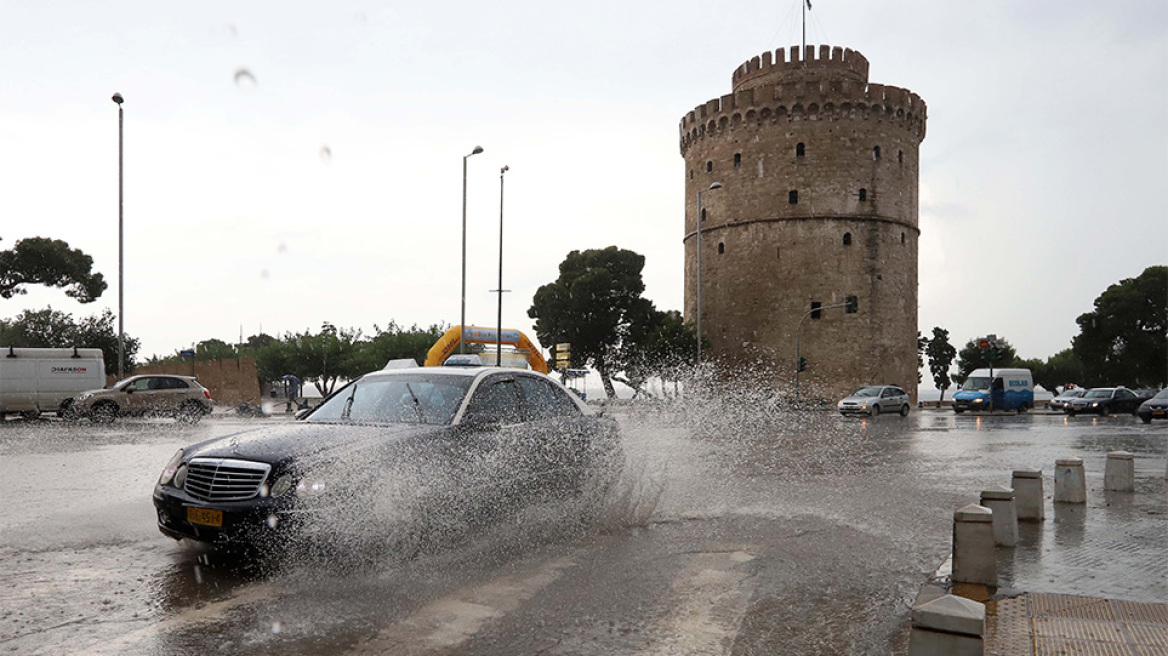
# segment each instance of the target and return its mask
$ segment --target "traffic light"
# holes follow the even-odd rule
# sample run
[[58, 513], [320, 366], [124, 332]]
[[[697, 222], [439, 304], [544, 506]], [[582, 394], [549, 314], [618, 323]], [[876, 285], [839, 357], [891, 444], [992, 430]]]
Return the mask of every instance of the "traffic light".
[[847, 296], [846, 299], [846, 313], [850, 314], [858, 312], [858, 296]]
[[798, 371], [801, 372], [805, 371], [807, 367], [807, 362], [805, 357], [800, 356], [798, 362]]

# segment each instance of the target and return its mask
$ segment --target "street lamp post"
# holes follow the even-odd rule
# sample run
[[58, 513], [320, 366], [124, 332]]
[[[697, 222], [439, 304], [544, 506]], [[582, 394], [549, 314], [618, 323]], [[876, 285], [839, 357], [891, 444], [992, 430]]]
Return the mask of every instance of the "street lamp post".
[[496, 366], [501, 367], [502, 323], [502, 295], [505, 291], [502, 284], [503, 280], [503, 217], [504, 174], [509, 170], [509, 166], [505, 165], [500, 169], [500, 209], [499, 232], [499, 261], [498, 284], [497, 292], [498, 296], [497, 325], [496, 354]]
[[111, 99], [118, 105], [119, 127], [119, 206], [118, 229], [118, 359], [117, 367], [118, 379], [122, 380], [124, 376], [124, 298], [123, 213], [123, 111], [122, 104], [124, 100], [120, 93], [115, 92]]
[[467, 159], [471, 156], [482, 153], [484, 149], [480, 146], [475, 146], [470, 154], [463, 156], [463, 178], [462, 213], [462, 265], [461, 288], [460, 331], [460, 339], [459, 343], [460, 353], [465, 353], [465, 333], [466, 319], [465, 315], [466, 297], [467, 238], [467, 221], [466, 217], [467, 199]]
[[714, 182], [707, 189], [699, 190], [697, 194], [696, 241], [697, 239], [696, 266], [696, 323], [697, 341], [696, 362], [701, 365], [702, 355], [702, 331], [701, 327], [702, 317], [702, 223], [703, 219], [702, 212], [702, 194], [708, 190], [720, 189], [723, 185], [719, 182]]

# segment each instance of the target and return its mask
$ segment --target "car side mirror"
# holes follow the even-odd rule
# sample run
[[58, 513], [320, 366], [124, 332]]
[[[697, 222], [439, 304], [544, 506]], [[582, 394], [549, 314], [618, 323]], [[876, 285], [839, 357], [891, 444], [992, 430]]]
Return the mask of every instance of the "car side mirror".
[[299, 410], [294, 414], [294, 420], [301, 420], [307, 416], [311, 412], [311, 408], [303, 408]]
[[135, 389], [134, 387], [128, 387], [123, 390], [126, 394], [130, 394], [134, 393]]

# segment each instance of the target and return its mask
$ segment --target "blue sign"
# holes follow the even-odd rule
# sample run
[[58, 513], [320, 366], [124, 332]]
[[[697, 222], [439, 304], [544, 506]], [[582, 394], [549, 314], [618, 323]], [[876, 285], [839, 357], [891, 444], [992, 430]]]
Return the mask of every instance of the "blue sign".
[[181, 358], [185, 358], [194, 359], [195, 355], [195, 351], [190, 349], [185, 350], [181, 350], [179, 354]]

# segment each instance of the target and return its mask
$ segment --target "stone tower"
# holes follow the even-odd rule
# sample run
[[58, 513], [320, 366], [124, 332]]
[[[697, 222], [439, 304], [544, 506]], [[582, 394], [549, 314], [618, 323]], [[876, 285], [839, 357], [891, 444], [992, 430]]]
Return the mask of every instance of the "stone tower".
[[[692, 322], [697, 310], [698, 194], [702, 190], [701, 240], [701, 320], [710, 358], [732, 365], [754, 366], [759, 361], [773, 365], [778, 386], [795, 382], [797, 337], [808, 367], [799, 375], [802, 396], [833, 399], [865, 383], [901, 385], [916, 399], [917, 381], [918, 210], [919, 146], [925, 135], [926, 104], [907, 89], [868, 83], [869, 62], [860, 53], [839, 47], [807, 46], [801, 57], [798, 46], [753, 58], [732, 72], [732, 92], [699, 106], [680, 121], [680, 149], [686, 163], [685, 264], [685, 315]], [[800, 319], [815, 308], [847, 303], [848, 297], [856, 297], [858, 312], [833, 307]]]

